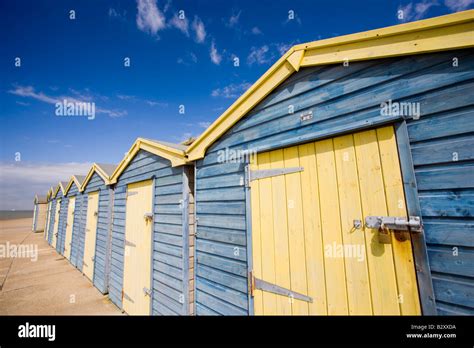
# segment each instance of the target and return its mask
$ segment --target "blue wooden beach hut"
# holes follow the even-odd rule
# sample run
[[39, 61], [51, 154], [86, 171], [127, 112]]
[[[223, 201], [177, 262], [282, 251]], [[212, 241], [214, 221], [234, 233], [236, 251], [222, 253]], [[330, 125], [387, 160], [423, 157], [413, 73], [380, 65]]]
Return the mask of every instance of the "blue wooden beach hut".
[[47, 215], [48, 205], [47, 196], [35, 195], [34, 202], [33, 218], [32, 225], [32, 232], [44, 232], [45, 228]]
[[195, 303], [196, 315], [264, 315], [268, 314], [363, 315], [474, 314], [474, 239], [472, 233], [474, 222], [474, 121], [474, 14], [472, 10], [450, 15], [294, 46], [205, 131], [186, 151], [189, 161], [196, 161], [196, 213], [197, 217]]
[[193, 200], [193, 167], [184, 166], [186, 162], [184, 152], [186, 146], [138, 138], [112, 175], [111, 182], [114, 186], [114, 196], [109, 297], [119, 307], [129, 314], [176, 315], [192, 314], [193, 289], [192, 254], [192, 244], [189, 237], [192, 232]]
[[80, 199], [76, 201], [76, 212], [73, 231], [72, 242], [71, 262], [88, 277], [99, 290], [104, 294], [108, 292], [108, 277], [110, 265], [111, 230], [113, 194], [109, 179], [117, 165], [109, 164], [102, 164], [94, 163], [85, 178], [80, 189], [81, 192]]

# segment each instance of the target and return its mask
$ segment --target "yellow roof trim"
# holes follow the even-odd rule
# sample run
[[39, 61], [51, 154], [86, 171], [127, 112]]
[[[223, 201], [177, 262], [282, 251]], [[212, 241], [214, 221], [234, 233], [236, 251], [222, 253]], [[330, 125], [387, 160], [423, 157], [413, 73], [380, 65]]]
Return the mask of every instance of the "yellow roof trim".
[[160, 157], [170, 160], [173, 167], [182, 165], [186, 164], [186, 159], [184, 151], [166, 145], [161, 143], [142, 138], [138, 138], [134, 143], [123, 159], [118, 165], [114, 172], [110, 178], [110, 184], [115, 184], [122, 172], [126, 169], [130, 162], [135, 156], [140, 149], [154, 154]]
[[414, 22], [353, 34], [297, 45], [293, 47], [285, 54], [239, 98], [185, 150], [190, 162], [204, 157], [206, 150], [211, 145], [271, 92], [291, 75], [303, 67], [382, 58], [474, 47], [474, 10], [470, 10]]
[[91, 167], [82, 184], [80, 188], [80, 192], [83, 192], [85, 188], [95, 172], [97, 172], [99, 176], [103, 179], [106, 185], [110, 185], [110, 179], [108, 175], [103, 171], [97, 163], [94, 163]]

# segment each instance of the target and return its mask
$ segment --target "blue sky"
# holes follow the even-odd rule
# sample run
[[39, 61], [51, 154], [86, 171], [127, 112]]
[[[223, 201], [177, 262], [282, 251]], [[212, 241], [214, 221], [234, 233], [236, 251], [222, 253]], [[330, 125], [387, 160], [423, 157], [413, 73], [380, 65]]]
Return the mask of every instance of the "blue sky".
[[[446, 14], [474, 7], [474, 0], [433, 0], [413, 1], [367, 0], [354, 1], [298, 0], [199, 0], [97, 1], [7, 0], [0, 3], [1, 42], [0, 49], [0, 119], [1, 123], [0, 190], [6, 199], [0, 202], [0, 209], [28, 209], [34, 191], [44, 192], [52, 184], [73, 174], [83, 174], [92, 162], [117, 163], [138, 136], [175, 142], [198, 135], [274, 63], [293, 44], [353, 33]], [[95, 102], [97, 116], [92, 120], [82, 117], [57, 117], [54, 102], [64, 99]], [[15, 58], [21, 58], [21, 67], [15, 67]], [[129, 57], [130, 67], [124, 67], [124, 59]], [[402, 20], [397, 17], [399, 9], [405, 14]], [[185, 113], [179, 114], [179, 106], [184, 105]], [[289, 19], [289, 11], [294, 11], [294, 19]], [[72, 9], [76, 19], [70, 19]], [[236, 56], [240, 66], [234, 66]]]

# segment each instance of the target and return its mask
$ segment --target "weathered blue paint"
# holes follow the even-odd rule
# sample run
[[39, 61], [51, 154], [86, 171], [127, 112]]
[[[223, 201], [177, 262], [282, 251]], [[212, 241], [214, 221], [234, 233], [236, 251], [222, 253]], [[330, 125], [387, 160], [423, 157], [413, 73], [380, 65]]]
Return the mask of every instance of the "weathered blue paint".
[[105, 294], [109, 291], [108, 286], [109, 251], [111, 239], [110, 238], [111, 208], [110, 200], [113, 198], [113, 192], [101, 177], [95, 172], [84, 188], [82, 196], [80, 213], [78, 216], [76, 239], [77, 245], [75, 255], [75, 263], [81, 271], [83, 267], [83, 262], [85, 235], [85, 231], [87, 215], [88, 194], [92, 192], [99, 192], [99, 203], [98, 216], [95, 246], [93, 284], [101, 293]]
[[[449, 98], [445, 102], [451, 108], [440, 113], [427, 115], [416, 121], [411, 119], [407, 124], [411, 146], [421, 210], [423, 218], [429, 259], [438, 311], [442, 315], [474, 315], [474, 142], [474, 97], [471, 90], [466, 97], [471, 101], [466, 105], [454, 105]], [[474, 60], [471, 55], [470, 60]]]
[[189, 307], [186, 280], [188, 263], [184, 250], [188, 245], [188, 229], [183, 216], [183, 183], [184, 167], [178, 167], [172, 168], [170, 161], [159, 157], [146, 151], [140, 150], [132, 160], [119, 178], [114, 188], [115, 192], [113, 214], [111, 259], [109, 296], [118, 307], [122, 307], [123, 272], [124, 258], [124, 241], [126, 210], [126, 192], [128, 184], [154, 178], [154, 203], [153, 212], [154, 230], [152, 274], [152, 315], [183, 315], [188, 313]]
[[57, 199], [61, 198], [61, 200], [59, 214], [58, 228], [57, 233], [56, 250], [59, 254], [63, 254], [64, 252], [64, 244], [66, 227], [67, 217], [67, 213], [69, 200], [65, 197], [64, 196], [60, 189], [60, 191], [57, 195]]
[[81, 243], [83, 243], [83, 232], [85, 217], [85, 204], [87, 204], [87, 195], [80, 193], [76, 195], [76, 197], [72, 235], [71, 256], [70, 262], [77, 268], [82, 271], [82, 256]]
[[57, 202], [56, 198], [52, 199], [51, 200], [51, 204], [50, 211], [51, 211], [49, 220], [51, 220], [49, 222], [47, 234], [47, 238], [48, 244], [52, 245], [52, 239], [54, 228], [55, 218], [56, 206]]
[[[426, 235], [439, 313], [472, 313], [472, 300], [474, 293], [472, 229], [474, 212], [473, 145], [474, 63], [474, 50], [463, 50], [350, 63], [348, 67], [336, 65], [301, 69], [270, 94], [208, 149], [205, 157], [196, 163], [196, 213], [198, 218], [196, 244], [196, 314], [249, 314], [247, 279], [248, 265], [246, 251], [248, 226], [244, 180], [244, 163], [219, 163], [219, 156], [225, 148], [261, 152], [398, 122], [406, 117], [398, 115], [381, 115], [381, 104], [388, 101], [420, 103], [422, 120], [409, 121], [408, 130], [412, 146], [415, 175], [419, 186], [418, 194], [423, 218], [426, 224]], [[300, 115], [307, 111], [313, 111], [313, 118], [302, 122]], [[458, 247], [459, 257], [452, 256], [452, 247]], [[453, 57], [459, 58], [459, 66], [453, 67]], [[454, 163], [451, 157], [458, 150], [458, 160]], [[234, 247], [244, 251], [234, 256]]]

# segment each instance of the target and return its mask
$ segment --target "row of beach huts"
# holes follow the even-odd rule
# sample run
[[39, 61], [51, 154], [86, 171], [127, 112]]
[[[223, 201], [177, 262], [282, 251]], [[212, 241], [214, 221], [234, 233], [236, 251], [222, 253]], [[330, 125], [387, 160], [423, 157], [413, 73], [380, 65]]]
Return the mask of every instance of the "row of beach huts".
[[65, 257], [117, 306], [129, 314], [166, 315], [474, 315], [474, 10], [440, 17], [293, 46], [265, 74], [196, 139], [179, 145], [139, 137], [118, 165], [95, 163], [84, 176], [75, 175], [52, 187], [45, 197], [35, 196], [34, 230], [43, 232], [49, 244]]

